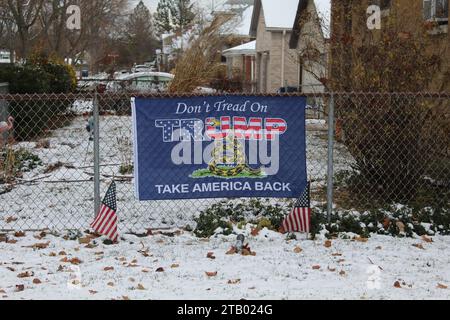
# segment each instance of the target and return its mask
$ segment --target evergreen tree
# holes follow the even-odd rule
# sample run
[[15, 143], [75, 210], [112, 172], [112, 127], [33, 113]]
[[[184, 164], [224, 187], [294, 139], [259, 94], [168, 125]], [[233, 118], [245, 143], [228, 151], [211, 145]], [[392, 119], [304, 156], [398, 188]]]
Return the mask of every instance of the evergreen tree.
[[190, 26], [191, 26], [195, 18], [195, 15], [193, 5], [190, 0], [160, 0], [157, 7], [157, 11], [155, 17], [156, 24], [157, 28], [160, 33], [166, 33], [186, 30]]
[[176, 31], [180, 31], [182, 33], [190, 26], [191, 26], [195, 18], [195, 15], [193, 5], [190, 0], [175, 0], [175, 11], [173, 15], [173, 23]]
[[126, 23], [125, 37], [129, 45], [130, 55], [134, 58], [134, 62], [141, 63], [148, 61], [154, 56], [154, 50], [156, 46], [156, 42], [153, 21], [152, 16], [149, 10], [141, 0], [136, 7]]
[[169, 33], [173, 31], [172, 18], [175, 12], [175, 0], [160, 0], [158, 4], [157, 9], [155, 16], [155, 21], [157, 29], [160, 33]]

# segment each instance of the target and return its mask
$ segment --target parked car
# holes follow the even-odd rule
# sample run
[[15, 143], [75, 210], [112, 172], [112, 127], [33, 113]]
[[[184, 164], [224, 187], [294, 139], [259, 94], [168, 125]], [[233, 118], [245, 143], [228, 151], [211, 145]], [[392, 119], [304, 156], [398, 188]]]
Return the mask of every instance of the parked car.
[[106, 90], [109, 92], [114, 92], [129, 91], [141, 93], [157, 93], [166, 91], [170, 82], [174, 77], [174, 75], [168, 73], [156, 72], [139, 72], [130, 74], [118, 76], [114, 81], [110, 81], [107, 85]]

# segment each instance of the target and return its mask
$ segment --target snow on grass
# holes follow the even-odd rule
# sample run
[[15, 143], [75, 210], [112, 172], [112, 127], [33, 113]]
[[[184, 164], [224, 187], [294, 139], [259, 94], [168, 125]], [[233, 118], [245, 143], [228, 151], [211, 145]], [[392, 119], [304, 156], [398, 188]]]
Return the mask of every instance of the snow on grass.
[[[52, 235], [36, 240], [30, 232], [24, 237], [9, 236], [9, 240], [17, 240], [17, 244], [0, 242], [0, 299], [201, 299], [415, 299], [450, 299], [450, 290], [445, 287], [450, 285], [450, 256], [441, 253], [449, 250], [450, 237], [433, 237], [433, 242], [411, 239], [395, 239], [385, 236], [374, 236], [366, 242], [338, 239], [331, 241], [331, 246], [326, 248], [324, 240], [310, 241], [294, 240], [286, 241], [284, 236], [264, 229], [255, 238], [244, 231], [252, 251], [256, 252], [256, 256], [225, 255], [236, 240], [235, 235], [214, 237], [208, 240], [195, 238], [191, 233], [183, 232], [172, 237], [159, 234], [141, 238], [124, 234], [126, 240], [117, 245], [106, 246], [98, 240], [92, 240], [91, 245], [98, 242], [94, 248]], [[48, 243], [45, 249], [35, 249], [27, 247], [37, 243]], [[208, 277], [205, 272], [217, 272], [216, 276]], [[207, 258], [208, 252], [213, 252], [214, 259]], [[24, 278], [17, 277], [27, 272], [29, 276]], [[412, 245], [421, 244], [423, 249]], [[156, 271], [163, 267], [163, 272]], [[23, 286], [23, 291], [17, 292]]]

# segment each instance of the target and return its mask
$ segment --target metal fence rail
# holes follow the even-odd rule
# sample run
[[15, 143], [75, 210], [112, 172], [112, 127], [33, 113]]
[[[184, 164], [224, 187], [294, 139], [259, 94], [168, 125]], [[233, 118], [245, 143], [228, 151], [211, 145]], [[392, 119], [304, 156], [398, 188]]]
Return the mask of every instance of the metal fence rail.
[[[14, 127], [0, 144], [0, 230], [49, 229], [85, 229], [93, 219], [100, 196], [104, 194], [112, 177], [117, 181], [117, 197], [121, 231], [141, 232], [148, 228], [192, 226], [192, 219], [202, 211], [224, 199], [188, 200], [139, 202], [134, 199], [131, 115], [130, 99], [133, 93], [106, 93], [83, 92], [74, 94], [0, 95], [0, 105], [8, 105], [8, 114], [15, 118]], [[436, 202], [449, 202], [450, 172], [449, 109], [450, 93], [404, 93], [400, 94], [368, 93], [326, 93], [308, 95], [307, 128], [307, 156], [308, 176], [312, 183], [312, 205], [330, 211], [335, 206], [346, 209], [367, 210], [381, 207], [387, 203], [412, 203], [425, 207], [431, 206]], [[272, 203], [277, 203], [288, 213], [292, 201], [280, 199], [267, 199]], [[85, 127], [97, 123], [98, 136], [87, 131]], [[148, 96], [167, 96], [162, 93]]]

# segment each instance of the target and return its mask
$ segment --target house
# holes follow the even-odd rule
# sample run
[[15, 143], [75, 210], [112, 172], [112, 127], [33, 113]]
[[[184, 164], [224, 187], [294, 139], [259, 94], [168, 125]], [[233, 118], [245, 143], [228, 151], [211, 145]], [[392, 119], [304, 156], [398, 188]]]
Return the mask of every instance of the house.
[[295, 50], [289, 49], [289, 41], [298, 5], [299, 0], [283, 0], [282, 2], [274, 0], [255, 0], [250, 30], [250, 35], [256, 38], [256, 90], [260, 93], [273, 93], [282, 87], [294, 86], [297, 87], [299, 78], [298, 73], [298, 66], [295, 60], [290, 57], [295, 54]]
[[[433, 78], [429, 83], [428, 87], [423, 88], [423, 91], [450, 91], [450, 57], [449, 46], [450, 42], [448, 30], [449, 10], [448, 11], [449, 0], [362, 0], [357, 4], [362, 6], [358, 8], [354, 1], [344, 0], [333, 0], [332, 5], [332, 22], [333, 38], [337, 40], [331, 44], [330, 77], [336, 90], [350, 91], [354, 89], [355, 84], [352, 83], [354, 63], [352, 53], [364, 47], [369, 40], [373, 42], [385, 33], [395, 27], [398, 32], [398, 42], [403, 38], [414, 37], [427, 46], [425, 50], [439, 55], [442, 59], [440, 70], [434, 74]], [[378, 5], [381, 10], [381, 29], [368, 29], [366, 20], [368, 16], [360, 13], [365, 12], [369, 5]], [[427, 34], [425, 39], [424, 30]]]
[[[253, 0], [227, 0], [220, 5], [216, 6], [213, 14], [217, 17], [221, 17], [226, 21], [221, 29], [221, 36], [223, 40], [222, 49], [222, 58], [223, 68], [217, 81], [222, 82], [218, 86], [225, 90], [254, 92], [255, 56], [255, 43], [249, 33], [253, 11]], [[225, 79], [223, 76], [225, 70]]]
[[11, 52], [7, 50], [1, 50], [0, 48], [0, 64], [5, 64], [14, 63], [14, 56], [13, 54], [11, 58]]
[[255, 40], [229, 49], [223, 51], [223, 55], [226, 59], [227, 71], [227, 75], [228, 79], [234, 79], [239, 78], [242, 82], [242, 91], [247, 92], [256, 92], [256, 85], [256, 42]]
[[294, 57], [297, 61], [299, 72], [299, 79], [298, 84], [299, 92], [307, 93], [324, 92], [326, 80], [328, 76], [328, 67], [331, 9], [331, 0], [300, 0], [298, 6], [288, 48], [296, 50]]

